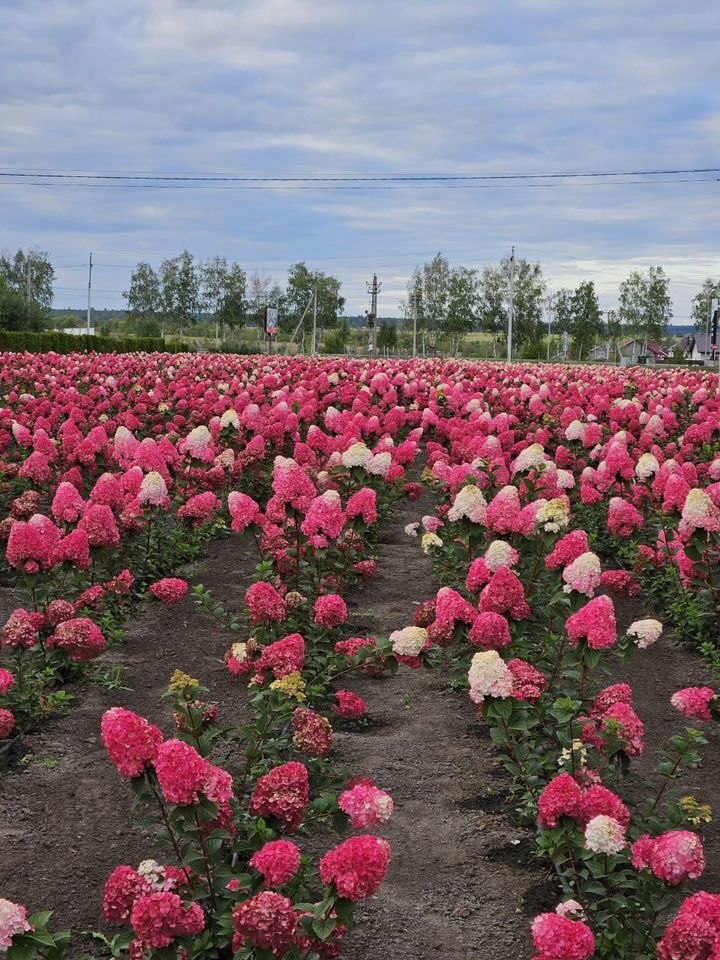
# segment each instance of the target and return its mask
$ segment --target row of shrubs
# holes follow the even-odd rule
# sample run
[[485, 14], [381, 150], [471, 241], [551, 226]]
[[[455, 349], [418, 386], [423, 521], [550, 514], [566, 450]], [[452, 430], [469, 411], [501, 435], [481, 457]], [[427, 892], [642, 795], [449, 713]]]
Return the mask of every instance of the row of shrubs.
[[123, 337], [115, 338], [92, 335], [74, 335], [56, 331], [47, 331], [41, 332], [0, 330], [0, 350], [19, 352], [25, 351], [34, 352], [55, 352], [61, 354], [67, 354], [75, 352], [93, 351], [97, 353], [155, 351], [175, 350], [176, 348], [166, 345], [165, 339], [158, 337]]

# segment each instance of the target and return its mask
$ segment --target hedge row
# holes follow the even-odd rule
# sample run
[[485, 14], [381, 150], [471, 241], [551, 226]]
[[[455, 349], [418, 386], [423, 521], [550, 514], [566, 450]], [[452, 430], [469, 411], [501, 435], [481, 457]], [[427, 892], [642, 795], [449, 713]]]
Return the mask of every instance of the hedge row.
[[51, 331], [41, 332], [0, 330], [0, 350], [18, 352], [26, 351], [35, 353], [54, 352], [61, 354], [91, 351], [99, 353], [160, 352], [180, 352], [182, 347], [168, 346], [162, 337], [124, 337], [114, 338], [91, 335], [75, 335]]

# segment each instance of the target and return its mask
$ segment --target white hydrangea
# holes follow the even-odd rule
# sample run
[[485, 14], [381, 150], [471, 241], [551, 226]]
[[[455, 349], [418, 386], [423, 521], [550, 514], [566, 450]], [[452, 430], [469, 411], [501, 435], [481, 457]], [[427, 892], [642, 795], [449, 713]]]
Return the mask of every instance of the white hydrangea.
[[486, 696], [503, 699], [510, 696], [513, 684], [513, 677], [507, 665], [496, 650], [478, 651], [473, 657], [468, 673], [468, 679], [470, 687], [470, 697], [473, 702], [479, 705], [483, 703]]
[[645, 453], [641, 455], [636, 464], [635, 471], [636, 476], [641, 480], [646, 480], [655, 474], [659, 470], [660, 465], [656, 457], [650, 453]]
[[529, 446], [519, 454], [512, 464], [512, 472], [514, 473], [527, 471], [538, 468], [545, 463], [545, 452], [543, 446], [537, 442]]
[[409, 626], [399, 630], [395, 631], [391, 633], [389, 638], [391, 642], [393, 652], [398, 655], [403, 656], [417, 656], [426, 644], [428, 638], [428, 634], [425, 628], [414, 626]]
[[619, 821], [612, 817], [604, 814], [600, 814], [592, 818], [588, 823], [585, 829], [584, 842], [585, 848], [593, 852], [609, 855], [621, 852], [626, 847], [625, 830]]
[[348, 468], [360, 467], [367, 470], [369, 464], [374, 456], [365, 443], [360, 441], [353, 444], [346, 450], [342, 453], [342, 465]]
[[479, 487], [473, 484], [467, 484], [457, 493], [447, 515], [450, 522], [456, 522], [464, 517], [474, 522], [482, 522], [486, 513], [487, 503]]
[[427, 532], [422, 536], [421, 545], [423, 551], [426, 555], [431, 553], [433, 549], [443, 547], [443, 540], [433, 532]]
[[661, 622], [655, 619], [648, 618], [636, 621], [631, 624], [627, 631], [627, 636], [636, 637], [635, 641], [638, 648], [642, 650], [646, 649], [657, 641], [663, 633], [663, 626]]
[[240, 425], [237, 413], [232, 407], [223, 412], [220, 418], [220, 424], [221, 428], [231, 427], [235, 430], [238, 430]]

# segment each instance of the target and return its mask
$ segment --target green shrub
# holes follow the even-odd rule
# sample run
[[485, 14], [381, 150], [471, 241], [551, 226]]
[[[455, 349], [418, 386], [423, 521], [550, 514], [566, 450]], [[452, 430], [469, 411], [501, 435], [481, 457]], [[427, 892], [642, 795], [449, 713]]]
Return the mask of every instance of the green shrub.
[[77, 352], [117, 353], [134, 352], [180, 352], [182, 348], [168, 346], [163, 338], [155, 337], [126, 337], [114, 338], [90, 335], [76, 336], [55, 331], [36, 332], [0, 330], [0, 351], [21, 352], [26, 351], [34, 353], [55, 352], [61, 354]]

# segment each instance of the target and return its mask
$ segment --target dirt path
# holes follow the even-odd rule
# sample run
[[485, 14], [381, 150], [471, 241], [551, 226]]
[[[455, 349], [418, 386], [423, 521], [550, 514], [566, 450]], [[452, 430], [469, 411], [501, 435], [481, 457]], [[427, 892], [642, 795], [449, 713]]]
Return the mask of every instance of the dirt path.
[[[244, 700], [237, 683], [233, 683], [222, 663], [222, 655], [232, 639], [222, 630], [196, 611], [192, 600], [188, 597], [170, 609], [154, 603], [145, 614], [131, 621], [123, 645], [112, 649], [102, 661], [122, 665], [126, 690], [114, 690], [87, 684], [71, 689], [76, 699], [68, 713], [25, 739], [27, 753], [23, 761], [0, 776], [0, 895], [27, 904], [31, 910], [53, 909], [55, 928], [71, 927], [76, 933], [100, 927], [103, 884], [111, 871], [121, 862], [134, 865], [152, 853], [152, 839], [135, 826], [130, 815], [131, 791], [109, 761], [100, 737], [100, 720], [105, 709], [118, 704], [139, 713], [169, 732], [173, 727], [168, 701], [161, 699], [173, 670], [180, 668], [199, 678], [211, 691], [211, 699], [218, 702], [221, 718], [238, 721]], [[231, 610], [239, 607], [256, 562], [246, 542], [234, 537], [212, 543], [207, 560], [183, 572], [194, 582], [202, 582], [224, 599]], [[92, 941], [76, 936], [73, 947], [77, 953], [92, 947]]]
[[[361, 771], [394, 796], [396, 813], [381, 831], [393, 845], [393, 862], [381, 892], [358, 912], [358, 922], [344, 954], [349, 960], [369, 960], [385, 956], [398, 960], [458, 960], [485, 955], [497, 960], [516, 960], [530, 949], [523, 898], [536, 907], [533, 889], [543, 876], [524, 865], [524, 836], [502, 812], [491, 812], [500, 804], [486, 793], [499, 790], [500, 784], [490, 743], [479, 738], [471, 702], [462, 694], [444, 692], [433, 674], [401, 667], [394, 679], [353, 681], [351, 688], [363, 696], [377, 725], [366, 733], [338, 735], [338, 757], [356, 771]], [[354, 611], [353, 632], [359, 635], [382, 635], [409, 624], [417, 604], [435, 594], [439, 586], [416, 541], [404, 534], [404, 525], [429, 511], [430, 500], [398, 507], [379, 550], [378, 572]]]

